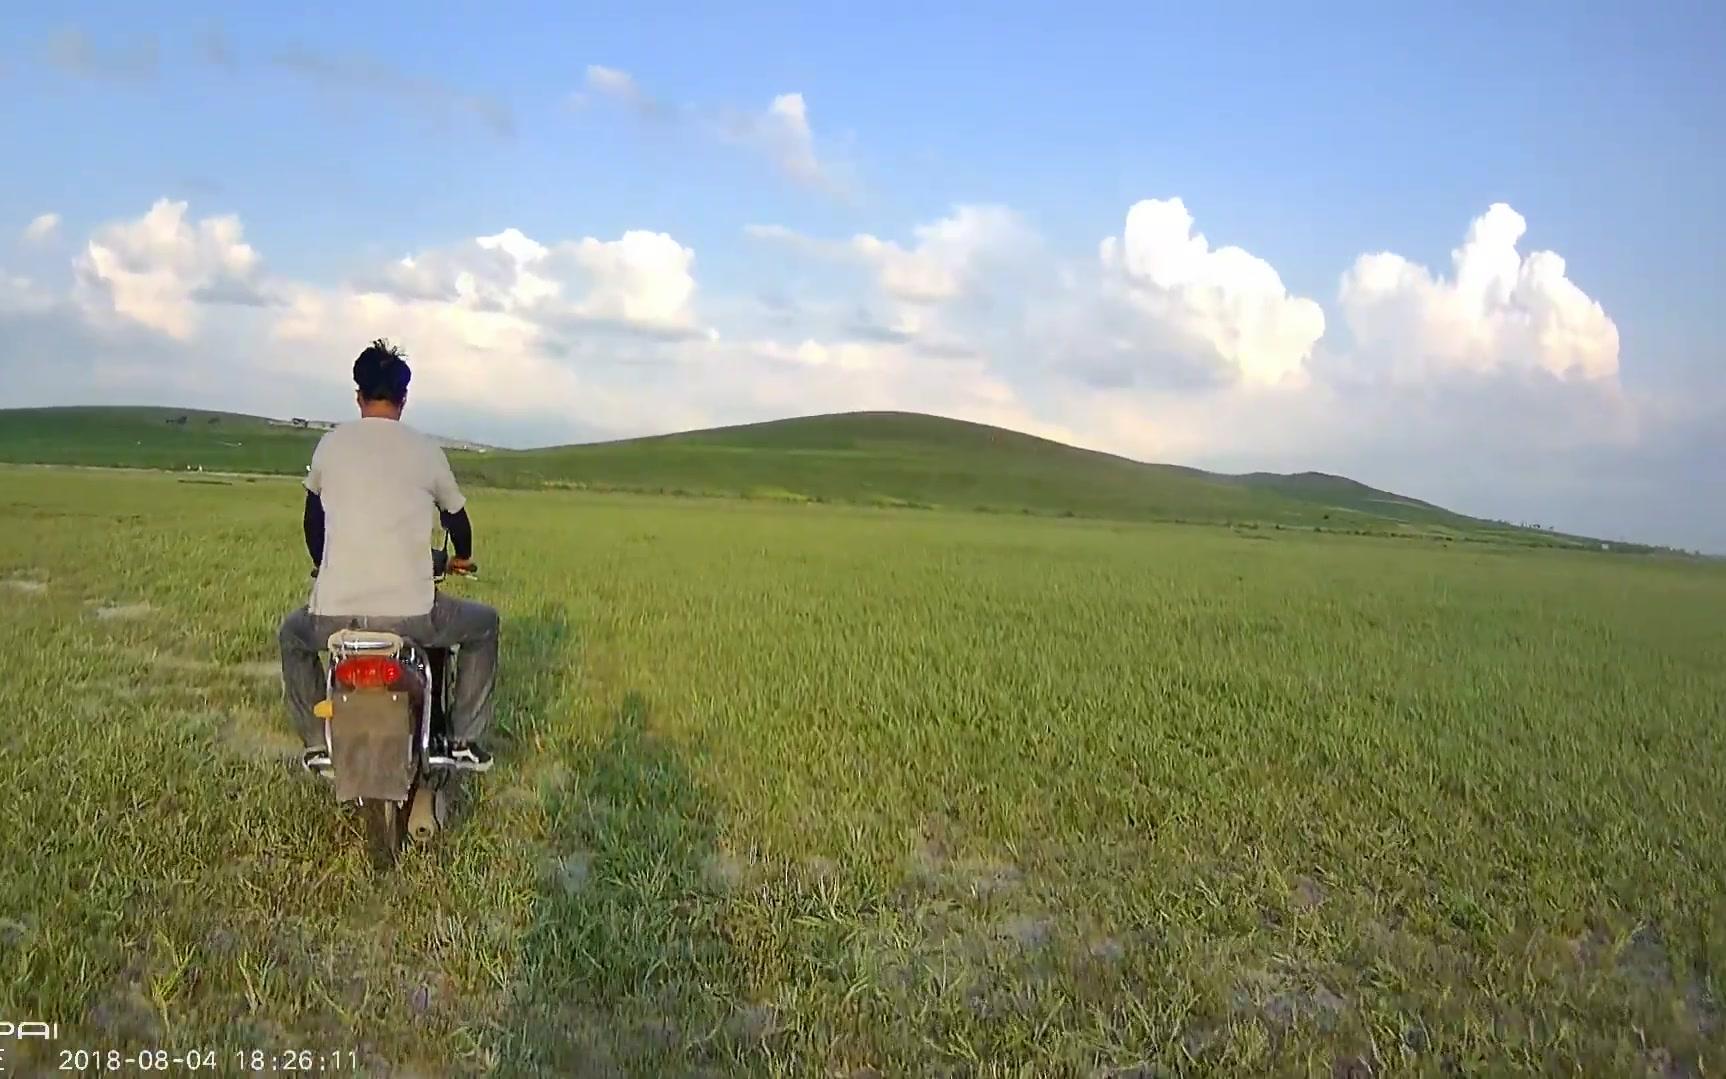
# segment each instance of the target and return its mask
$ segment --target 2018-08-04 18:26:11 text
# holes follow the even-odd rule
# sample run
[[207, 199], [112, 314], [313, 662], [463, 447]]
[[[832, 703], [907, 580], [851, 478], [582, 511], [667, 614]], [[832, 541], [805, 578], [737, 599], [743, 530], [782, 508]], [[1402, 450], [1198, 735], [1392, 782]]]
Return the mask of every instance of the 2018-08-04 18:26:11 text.
[[[358, 1051], [264, 1050], [233, 1050], [225, 1053], [212, 1049], [169, 1050], [164, 1048], [135, 1050], [71, 1048], [0, 1044], [0, 1076], [20, 1065], [41, 1066], [45, 1056], [59, 1072], [81, 1074], [221, 1071], [231, 1068], [249, 1072], [310, 1073], [358, 1072]], [[34, 1023], [27, 1035], [14, 1030], [7, 1043], [21, 1037], [49, 1037], [36, 1032]]]

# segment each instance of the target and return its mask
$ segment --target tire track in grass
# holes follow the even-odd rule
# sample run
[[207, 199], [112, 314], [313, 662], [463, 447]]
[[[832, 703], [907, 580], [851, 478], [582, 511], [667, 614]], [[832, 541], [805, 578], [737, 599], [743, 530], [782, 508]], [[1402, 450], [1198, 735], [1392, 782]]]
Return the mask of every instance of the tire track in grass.
[[538, 751], [551, 757], [537, 769], [549, 825], [549, 841], [500, 1048], [505, 1069], [519, 1074], [687, 1074], [699, 1064], [734, 1071], [775, 1035], [778, 1019], [772, 1008], [741, 1000], [740, 982], [724, 929], [724, 896], [735, 875], [718, 849], [715, 817], [679, 747], [655, 732], [650, 700], [635, 688], [616, 689], [588, 665], [582, 674], [594, 680], [579, 694], [544, 671], [568, 670], [573, 636], [563, 610], [549, 607], [510, 630], [512, 662], [543, 672], [526, 684], [511, 710]]

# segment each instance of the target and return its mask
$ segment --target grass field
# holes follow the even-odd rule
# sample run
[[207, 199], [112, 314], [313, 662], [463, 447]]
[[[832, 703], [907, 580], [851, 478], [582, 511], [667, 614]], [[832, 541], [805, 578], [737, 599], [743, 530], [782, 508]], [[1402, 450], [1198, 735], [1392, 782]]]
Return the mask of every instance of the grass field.
[[[1149, 464], [1077, 448], [1013, 431], [937, 417], [902, 413], [851, 413], [801, 418], [614, 442], [520, 451], [450, 452], [451, 463], [464, 482], [494, 487], [648, 493], [1105, 519], [1246, 525], [1544, 546], [1600, 547], [1597, 541], [1483, 521], [1343, 478], [1315, 473], [1226, 475], [1164, 464]], [[320, 432], [274, 426], [254, 416], [148, 408], [0, 409], [0, 462], [295, 475], [302, 474]]]
[[1706, 563], [1287, 532], [559, 492], [471, 491], [485, 578], [458, 587], [505, 613], [497, 771], [479, 780], [462, 826], [380, 878], [319, 783], [297, 773], [275, 671], [274, 626], [306, 588], [296, 489], [287, 481], [0, 468], [0, 715], [0, 1018], [62, 1023], [60, 1048], [143, 1047], [352, 1051], [372, 1074], [524, 1073], [678, 1075], [1719, 1074], [1726, 1069], [1726, 619], [1726, 572]]

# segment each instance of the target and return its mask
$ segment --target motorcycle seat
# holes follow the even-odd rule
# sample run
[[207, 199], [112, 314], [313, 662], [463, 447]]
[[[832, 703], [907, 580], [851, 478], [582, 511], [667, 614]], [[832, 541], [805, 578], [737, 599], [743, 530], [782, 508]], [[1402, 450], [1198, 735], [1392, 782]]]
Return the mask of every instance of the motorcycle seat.
[[405, 650], [408, 642], [397, 633], [376, 630], [344, 629], [331, 634], [327, 643], [330, 651], [348, 654], [362, 654], [400, 656]]

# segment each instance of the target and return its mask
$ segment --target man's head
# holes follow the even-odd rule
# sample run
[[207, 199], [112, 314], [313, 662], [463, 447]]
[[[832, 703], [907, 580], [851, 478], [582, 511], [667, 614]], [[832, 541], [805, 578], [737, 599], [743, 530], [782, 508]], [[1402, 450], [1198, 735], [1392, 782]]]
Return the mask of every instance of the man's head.
[[381, 338], [371, 343], [354, 362], [353, 375], [357, 388], [357, 399], [362, 416], [399, 419], [406, 400], [411, 371], [400, 348]]

